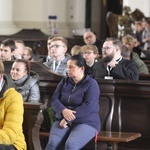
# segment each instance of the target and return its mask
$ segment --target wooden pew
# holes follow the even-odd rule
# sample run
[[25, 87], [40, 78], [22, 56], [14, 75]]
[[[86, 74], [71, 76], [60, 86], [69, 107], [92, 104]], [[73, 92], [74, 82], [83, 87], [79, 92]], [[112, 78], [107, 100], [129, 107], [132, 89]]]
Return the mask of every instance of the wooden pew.
[[121, 143], [120, 142], [119, 147], [129, 147], [129, 149], [132, 147], [138, 149], [150, 148], [150, 144], [148, 142], [150, 135], [149, 128], [150, 122], [149, 115], [150, 107], [149, 109], [150, 89], [150, 82], [144, 81], [135, 81], [113, 80], [109, 80], [97, 79], [99, 85], [101, 90], [100, 107], [101, 105], [100, 115], [102, 122], [102, 130], [105, 131], [130, 132], [141, 133], [142, 137], [136, 140], [129, 143]]
[[[142, 150], [150, 149], [150, 145], [148, 141], [150, 140], [150, 134], [149, 130], [150, 122], [149, 114], [150, 110], [149, 104], [150, 96], [150, 82], [148, 81], [140, 80], [142, 81], [132, 81], [126, 80], [128, 81], [120, 80], [112, 80], [96, 79], [99, 85], [101, 91], [100, 104], [100, 116], [102, 124], [102, 126], [101, 130], [104, 131], [128, 132], [142, 133], [142, 137], [136, 140], [129, 143], [119, 143], [119, 148], [130, 149], [135, 148], [133, 149], [139, 150], [144, 149]], [[45, 79], [44, 78], [41, 73], [40, 82], [40, 90], [42, 95], [50, 98], [55, 89], [58, 83], [62, 78], [62, 77], [52, 73], [53, 72], [47, 71]], [[33, 68], [38, 71], [42, 69], [36, 69], [44, 66], [43, 65], [36, 63], [34, 63], [35, 67]], [[100, 147], [101, 143], [101, 142], [98, 141], [98, 148]], [[38, 65], [38, 67], [35, 66]]]
[[[47, 50], [47, 40], [49, 36], [50, 35], [47, 35], [40, 30], [38, 29], [23, 29], [17, 33], [10, 35], [3, 35], [5, 36], [1, 35], [0, 38], [0, 42], [1, 42], [6, 39], [10, 38], [16, 40], [14, 39], [19, 39], [24, 41], [25, 45], [31, 47], [33, 51], [33, 53], [38, 59], [38, 56], [43, 55], [47, 55], [48, 51]], [[71, 48], [75, 45], [81, 45], [81, 46], [85, 44], [82, 37], [66, 37], [66, 38], [68, 41], [68, 51], [66, 52], [70, 53]]]
[[27, 150], [42, 150], [39, 137], [39, 133], [41, 125], [43, 121], [43, 117], [42, 112], [45, 108], [46, 110], [46, 105], [45, 105], [41, 103], [32, 103], [24, 102], [24, 117], [23, 128], [23, 132], [24, 132], [27, 145]]
[[149, 105], [150, 101], [150, 82], [146, 81], [126, 81], [116, 80], [115, 87], [115, 106], [114, 117], [112, 125], [112, 131], [134, 132], [138, 132], [141, 133], [142, 137], [134, 141], [127, 144], [127, 143], [120, 144], [120, 146], [131, 147], [133, 147], [139, 149], [150, 149], [149, 139], [150, 135], [149, 128], [150, 122], [149, 113], [150, 109]]

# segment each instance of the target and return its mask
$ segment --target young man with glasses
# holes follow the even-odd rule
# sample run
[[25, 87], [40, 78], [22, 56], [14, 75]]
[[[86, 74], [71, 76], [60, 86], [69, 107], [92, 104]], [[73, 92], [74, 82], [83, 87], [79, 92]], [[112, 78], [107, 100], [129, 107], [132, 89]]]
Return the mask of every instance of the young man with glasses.
[[67, 74], [67, 62], [70, 57], [70, 55], [65, 53], [67, 52], [67, 49], [68, 43], [67, 39], [66, 39], [63, 37], [54, 37], [51, 41], [50, 46], [49, 44], [49, 49], [51, 54], [51, 58], [50, 61], [42, 63], [46, 66], [51, 70], [54, 72], [64, 76], [68, 75]]
[[81, 47], [81, 53], [85, 60], [87, 65], [92, 68], [93, 68], [96, 62], [97, 62], [98, 54], [98, 48], [96, 46], [92, 45], [85, 45]]
[[130, 60], [123, 59], [121, 55], [122, 45], [121, 41], [115, 38], [107, 38], [104, 43], [102, 49], [102, 59], [98, 62], [95, 64], [94, 68], [95, 78], [113, 79], [117, 79], [132, 80], [138, 80], [139, 76], [138, 69], [138, 67], [136, 63]]

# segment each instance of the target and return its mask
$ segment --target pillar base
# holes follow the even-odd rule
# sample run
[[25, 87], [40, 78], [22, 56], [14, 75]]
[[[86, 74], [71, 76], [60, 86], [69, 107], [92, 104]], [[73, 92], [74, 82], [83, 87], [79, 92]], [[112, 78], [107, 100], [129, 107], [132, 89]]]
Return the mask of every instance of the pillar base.
[[17, 28], [16, 25], [11, 22], [8, 22], [0, 21], [0, 35], [10, 35], [18, 32], [20, 29]]

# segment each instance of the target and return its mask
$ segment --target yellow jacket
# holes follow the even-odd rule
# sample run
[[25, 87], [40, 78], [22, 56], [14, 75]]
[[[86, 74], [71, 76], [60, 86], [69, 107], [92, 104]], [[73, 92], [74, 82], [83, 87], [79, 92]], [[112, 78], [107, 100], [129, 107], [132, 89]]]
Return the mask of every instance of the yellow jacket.
[[24, 108], [23, 107], [23, 100], [21, 94], [20, 94], [13, 88], [9, 88], [4, 93], [2, 97], [0, 97], [0, 144], [10, 144], [14, 145], [17, 149], [18, 150], [25, 150], [27, 149], [22, 127], [23, 119]]

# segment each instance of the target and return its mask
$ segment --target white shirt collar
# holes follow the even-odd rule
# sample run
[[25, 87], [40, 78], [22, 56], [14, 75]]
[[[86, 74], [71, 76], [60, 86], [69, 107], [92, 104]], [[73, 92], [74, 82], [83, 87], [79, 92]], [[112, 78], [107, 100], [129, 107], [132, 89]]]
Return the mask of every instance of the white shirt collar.
[[3, 75], [0, 81], [0, 92], [2, 90], [4, 83]]

